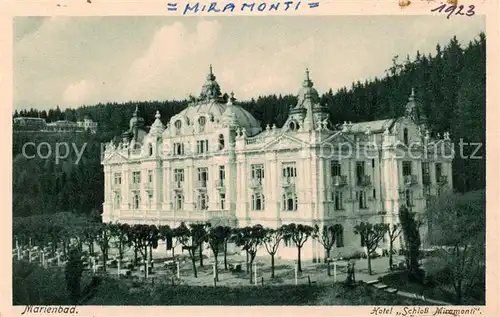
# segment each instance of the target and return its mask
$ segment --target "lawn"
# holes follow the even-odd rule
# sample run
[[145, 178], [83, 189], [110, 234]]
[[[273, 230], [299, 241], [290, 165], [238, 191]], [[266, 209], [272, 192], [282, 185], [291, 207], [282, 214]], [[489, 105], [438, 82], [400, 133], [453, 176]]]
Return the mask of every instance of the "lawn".
[[[139, 278], [119, 279], [103, 275], [94, 279], [95, 284], [91, 287], [92, 274], [85, 273], [82, 282], [83, 296], [82, 305], [251, 305], [423, 305], [421, 301], [390, 294], [363, 285], [352, 288], [346, 288], [341, 283], [333, 284], [294, 285], [266, 286], [208, 286], [174, 285], [156, 282], [154, 286], [150, 281], [146, 283]], [[27, 263], [15, 263], [13, 278], [13, 305], [60, 305], [69, 304], [65, 285], [64, 272], [59, 269], [44, 269], [38, 266]]]

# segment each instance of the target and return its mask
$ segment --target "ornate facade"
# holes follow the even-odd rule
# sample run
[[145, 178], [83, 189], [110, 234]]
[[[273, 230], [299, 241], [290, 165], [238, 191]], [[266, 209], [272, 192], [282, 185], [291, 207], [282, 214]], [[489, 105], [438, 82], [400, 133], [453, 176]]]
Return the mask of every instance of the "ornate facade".
[[[342, 124], [332, 127], [328, 122], [328, 109], [320, 104], [319, 97], [307, 70], [298, 97], [298, 102], [290, 108], [289, 116], [283, 127], [268, 126], [262, 129], [260, 124], [252, 115], [237, 104], [232, 94], [225, 102], [211, 67], [199, 97], [164, 126], [158, 111], [155, 120], [147, 132], [144, 120], [136, 110], [120, 143], [107, 145], [103, 159], [105, 182], [105, 200], [103, 206], [103, 221], [135, 223], [167, 224], [174, 228], [182, 222], [216, 222], [240, 227], [259, 223], [267, 227], [276, 227], [292, 222], [313, 225], [336, 223], [343, 225], [343, 232], [338, 237], [334, 254], [347, 256], [362, 249], [359, 236], [354, 235], [353, 227], [361, 221], [393, 223], [398, 222], [399, 205], [406, 205], [419, 214], [423, 213], [428, 197], [439, 193], [443, 187], [451, 187], [452, 147], [447, 133], [441, 138], [431, 139], [412, 91], [403, 117], [376, 121]], [[303, 248], [303, 258], [322, 259], [325, 252], [320, 244], [310, 239]], [[293, 246], [283, 245], [278, 256], [295, 258], [296, 250]]]

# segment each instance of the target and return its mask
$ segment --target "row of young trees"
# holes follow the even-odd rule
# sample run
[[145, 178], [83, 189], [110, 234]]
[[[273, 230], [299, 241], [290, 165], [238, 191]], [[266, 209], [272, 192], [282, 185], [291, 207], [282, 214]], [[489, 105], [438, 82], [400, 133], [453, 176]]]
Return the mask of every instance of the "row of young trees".
[[[62, 249], [64, 254], [68, 254], [69, 246], [73, 242], [81, 253], [84, 244], [88, 246], [89, 253], [95, 254], [94, 245], [99, 245], [104, 270], [106, 270], [106, 263], [109, 258], [109, 250], [113, 247], [117, 249], [119, 261], [123, 260], [126, 249], [133, 248], [134, 256], [134, 265], [138, 265], [139, 254], [143, 260], [145, 275], [149, 265], [153, 266], [152, 250], [157, 248], [160, 240], [165, 241], [166, 251], [170, 250], [174, 258], [176, 246], [188, 251], [192, 265], [194, 277], [197, 277], [196, 260], [203, 267], [203, 251], [207, 244], [214, 256], [216, 269], [220, 252], [224, 253], [224, 269], [228, 269], [227, 255], [228, 243], [233, 243], [246, 253], [246, 269], [252, 281], [252, 266], [259, 249], [264, 249], [271, 257], [271, 277], [275, 277], [275, 256], [283, 240], [297, 247], [297, 271], [302, 272], [301, 254], [303, 246], [310, 239], [316, 239], [324, 248], [326, 256], [324, 260], [329, 259], [338, 235], [342, 233], [342, 226], [338, 224], [326, 225], [322, 227], [291, 223], [277, 228], [266, 228], [259, 224], [240, 228], [204, 223], [192, 223], [188, 225], [181, 223], [178, 227], [172, 228], [167, 225], [156, 225], [116, 223], [102, 223], [87, 217], [78, 217], [71, 214], [59, 214], [52, 217], [34, 217], [14, 219], [14, 231], [16, 243], [36, 245], [43, 249], [50, 244], [53, 252]], [[365, 221], [355, 226], [354, 233], [359, 234], [366, 249], [369, 273], [371, 274], [371, 260], [383, 237], [388, 234], [390, 243], [389, 258], [389, 266], [392, 267], [393, 243], [402, 230], [400, 226], [381, 223], [373, 224]], [[411, 223], [413, 216], [403, 205], [401, 208], [402, 220], [411, 222], [401, 227], [405, 230], [411, 230], [404, 234], [408, 241], [418, 235], [418, 228], [412, 227]], [[416, 253], [419, 248], [419, 243], [416, 247]], [[409, 245], [410, 252], [414, 249]]]

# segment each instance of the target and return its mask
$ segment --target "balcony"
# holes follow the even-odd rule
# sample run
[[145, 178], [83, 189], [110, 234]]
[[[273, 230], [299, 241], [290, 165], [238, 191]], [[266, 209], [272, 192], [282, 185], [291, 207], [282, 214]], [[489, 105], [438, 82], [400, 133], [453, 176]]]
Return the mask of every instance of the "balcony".
[[130, 182], [130, 189], [140, 190], [140, 183], [136, 183], [132, 182], [131, 184]]
[[361, 187], [371, 186], [371, 177], [368, 175], [361, 175], [363, 176], [358, 176], [357, 181], [357, 185]]
[[439, 175], [441, 176], [437, 176], [436, 182], [438, 183], [436, 184], [442, 185], [446, 185], [448, 182], [448, 176], [446, 175]]
[[217, 180], [216, 183], [216, 188], [220, 189], [221, 188], [225, 187], [225, 180]]
[[144, 183], [144, 189], [147, 191], [151, 191], [155, 188], [154, 187], [152, 182], [147, 182], [149, 183]]
[[281, 186], [285, 188], [286, 188], [290, 187], [295, 186], [295, 178], [289, 177], [285, 178], [284, 177], [281, 181]]
[[252, 178], [251, 180], [250, 178], [249, 187], [252, 189], [254, 189], [262, 187], [262, 179], [258, 178]]
[[431, 183], [430, 175], [428, 175], [424, 174], [423, 177], [423, 184], [426, 185], [430, 185]]
[[182, 191], [183, 187], [183, 182], [179, 181], [175, 182], [174, 180], [173, 187], [175, 191]]
[[207, 185], [207, 181], [205, 180], [199, 180], [198, 182], [197, 180], [196, 187], [198, 189], [206, 189]]
[[410, 186], [414, 185], [418, 183], [417, 180], [417, 176], [415, 175], [404, 175], [404, 182], [406, 186]]
[[345, 186], [347, 183], [347, 176], [345, 175], [336, 175], [338, 176], [333, 176], [332, 181], [332, 185], [336, 187], [338, 187]]

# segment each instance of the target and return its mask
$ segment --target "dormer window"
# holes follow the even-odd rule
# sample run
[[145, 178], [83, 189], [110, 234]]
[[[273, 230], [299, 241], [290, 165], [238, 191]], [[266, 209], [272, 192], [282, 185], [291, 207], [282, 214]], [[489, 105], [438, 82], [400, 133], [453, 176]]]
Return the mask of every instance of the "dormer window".
[[291, 131], [295, 131], [299, 129], [299, 127], [298, 123], [294, 122], [296, 121], [291, 121], [289, 124], [289, 130]]
[[203, 132], [205, 130], [206, 118], [202, 116], [198, 120], [199, 128], [200, 132]]
[[408, 129], [406, 128], [404, 128], [403, 133], [403, 141], [405, 145], [409, 145], [408, 134]]
[[176, 129], [176, 134], [179, 134], [180, 132], [181, 126], [182, 128], [182, 124], [181, 120], [176, 120], [178, 121], [175, 121], [174, 125]]

